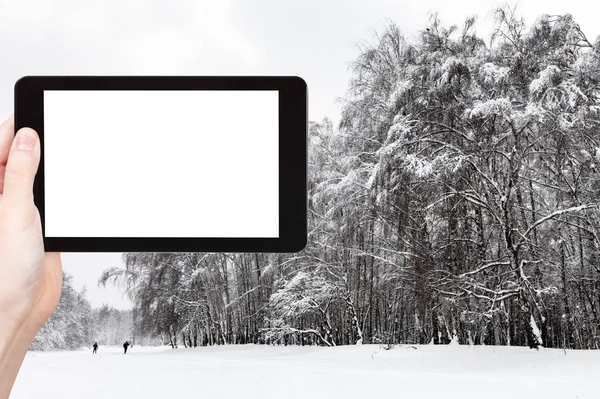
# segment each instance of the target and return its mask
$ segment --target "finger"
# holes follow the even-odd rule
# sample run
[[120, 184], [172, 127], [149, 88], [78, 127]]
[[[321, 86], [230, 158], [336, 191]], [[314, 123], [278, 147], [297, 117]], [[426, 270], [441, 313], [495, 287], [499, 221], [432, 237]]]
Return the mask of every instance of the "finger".
[[5, 122], [0, 125], [0, 197], [3, 192], [5, 170], [9, 152], [10, 150], [14, 135], [14, 119], [12, 115]]
[[18, 131], [11, 146], [5, 170], [3, 198], [2, 199], [8, 203], [15, 204], [15, 209], [23, 209], [22, 204], [33, 203], [33, 185], [39, 164], [40, 158], [40, 145], [38, 136], [36, 132], [29, 128], [23, 128]]

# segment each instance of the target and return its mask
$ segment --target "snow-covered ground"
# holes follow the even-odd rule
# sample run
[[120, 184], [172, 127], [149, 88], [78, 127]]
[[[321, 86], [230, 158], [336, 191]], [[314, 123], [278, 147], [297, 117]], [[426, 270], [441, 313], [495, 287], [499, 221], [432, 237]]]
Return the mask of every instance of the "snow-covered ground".
[[276, 347], [247, 345], [186, 349], [133, 347], [127, 355], [122, 355], [122, 348], [100, 348], [98, 355], [92, 355], [91, 350], [74, 352], [28, 353], [13, 391], [11, 399], [62, 398], [212, 398], [301, 398], [305, 399], [402, 398], [487, 398], [528, 398], [600, 398], [600, 351], [568, 351], [545, 349], [538, 351], [513, 347], [421, 346], [416, 349], [399, 345], [388, 352], [375, 345], [330, 348], [312, 347]]

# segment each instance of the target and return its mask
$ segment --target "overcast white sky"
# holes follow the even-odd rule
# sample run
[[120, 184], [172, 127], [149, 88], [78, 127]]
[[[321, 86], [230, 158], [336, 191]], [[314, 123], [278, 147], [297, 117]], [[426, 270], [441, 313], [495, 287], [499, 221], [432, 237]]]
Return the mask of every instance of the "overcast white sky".
[[[0, 0], [0, 115], [9, 116], [13, 107], [13, 84], [20, 76], [35, 74], [148, 75], [299, 75], [307, 81], [309, 89], [309, 116], [313, 121], [328, 116], [336, 122], [340, 116], [336, 98], [344, 96], [349, 76], [347, 65], [357, 56], [357, 44], [367, 40], [389, 20], [396, 22], [409, 37], [423, 27], [429, 12], [437, 10], [443, 21], [449, 24], [460, 24], [467, 16], [479, 15], [478, 31], [487, 35], [490, 24], [489, 11], [502, 1], [478, 0], [421, 0], [417, 1], [393, 0], [156, 0], [17, 0]], [[87, 287], [89, 299], [94, 307], [106, 303], [122, 308], [130, 306], [116, 288], [100, 289], [95, 285], [102, 269], [121, 265], [120, 254], [63, 254], [64, 269], [73, 276], [77, 288]], [[522, 0], [518, 3], [527, 23], [532, 23], [540, 13], [559, 14], [570, 12], [591, 41], [600, 33], [598, 6], [587, 0]]]

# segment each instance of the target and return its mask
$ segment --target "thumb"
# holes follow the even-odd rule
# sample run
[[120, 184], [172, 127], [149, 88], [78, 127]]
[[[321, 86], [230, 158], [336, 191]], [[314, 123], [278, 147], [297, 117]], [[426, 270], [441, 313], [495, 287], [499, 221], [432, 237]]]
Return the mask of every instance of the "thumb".
[[56, 308], [60, 299], [62, 283], [62, 263], [59, 253], [45, 253], [43, 287], [37, 303], [35, 307], [35, 312], [31, 314], [32, 320], [38, 329], [44, 325], [50, 317]]
[[5, 171], [3, 200], [14, 205], [13, 209], [24, 209], [22, 204], [33, 204], [33, 185], [39, 164], [40, 158], [40, 147], [38, 135], [35, 131], [29, 128], [23, 128], [18, 131], [13, 142], [9, 153]]

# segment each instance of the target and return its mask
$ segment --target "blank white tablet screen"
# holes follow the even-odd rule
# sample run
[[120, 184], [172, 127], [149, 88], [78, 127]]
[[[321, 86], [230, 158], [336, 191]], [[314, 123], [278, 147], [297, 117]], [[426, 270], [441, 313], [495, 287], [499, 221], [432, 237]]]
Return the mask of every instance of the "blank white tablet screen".
[[44, 130], [45, 236], [50, 237], [252, 237], [279, 238], [278, 129], [278, 91], [44, 91]]

